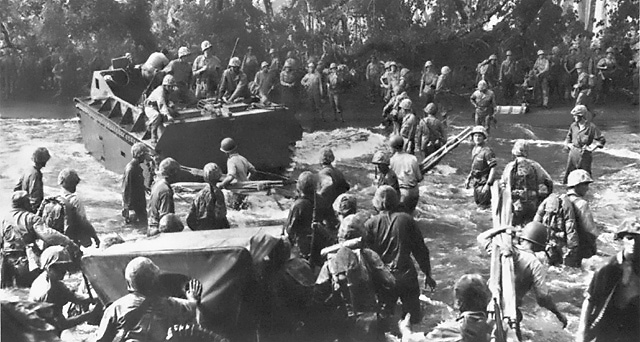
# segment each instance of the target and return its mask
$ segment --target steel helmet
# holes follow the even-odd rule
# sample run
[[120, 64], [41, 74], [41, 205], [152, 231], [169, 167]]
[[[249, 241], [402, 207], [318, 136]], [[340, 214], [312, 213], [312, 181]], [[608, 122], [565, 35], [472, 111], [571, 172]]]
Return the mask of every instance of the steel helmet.
[[184, 46], [178, 49], [178, 58], [179, 58], [190, 55], [190, 52], [188, 48]]
[[362, 237], [365, 230], [364, 222], [362, 218], [357, 215], [352, 214], [344, 218], [340, 224], [337, 234], [338, 242], [343, 242], [347, 240]]
[[514, 144], [514, 145], [511, 152], [513, 156], [518, 156], [527, 157], [529, 152], [529, 145], [527, 141], [523, 139], [518, 139]]
[[157, 279], [160, 273], [160, 270], [156, 264], [148, 258], [144, 257], [136, 257], [128, 263], [125, 269], [125, 278], [129, 292], [138, 292], [145, 295], [150, 295], [156, 285]]
[[323, 164], [331, 164], [335, 159], [335, 157], [333, 151], [329, 148], [323, 148], [320, 152], [320, 163]]
[[397, 63], [394, 61], [390, 61], [389, 63], [389, 67], [394, 66], [398, 67], [397, 66]]
[[578, 51], [579, 49], [579, 45], [574, 44], [570, 46], [569, 51]]
[[394, 149], [402, 149], [404, 145], [404, 141], [401, 135], [392, 135], [389, 139], [389, 146]]
[[606, 53], [615, 53], [615, 49], [612, 47], [610, 47], [606, 49]]
[[542, 50], [538, 50], [537, 53], [538, 56], [543, 55], [546, 53]]
[[393, 187], [387, 185], [383, 185], [377, 189], [373, 199], [372, 203], [375, 209], [379, 211], [387, 210], [391, 211], [397, 208], [399, 201], [398, 193], [396, 191]]
[[213, 183], [218, 181], [221, 177], [222, 173], [219, 167], [216, 163], [209, 163], [207, 164], [206, 164], [203, 170], [205, 182], [209, 183]]
[[285, 60], [283, 67], [287, 68], [292, 68], [294, 66], [295, 62], [295, 60], [291, 58], [289, 58]]
[[447, 66], [443, 66], [441, 69], [441, 74], [445, 74], [445, 75], [450, 73], [451, 71], [451, 69]]
[[577, 64], [576, 62], [575, 68], [578, 69], [582, 68], [584, 67], [582, 62], [578, 62]]
[[426, 61], [424, 65], [425, 69], [427, 67], [429, 67], [433, 65], [432, 61]]
[[491, 292], [488, 287], [486, 282], [480, 274], [465, 274], [455, 282], [453, 291], [457, 306], [461, 312], [468, 311], [482, 311], [486, 310], [488, 304], [491, 299]]
[[371, 163], [376, 164], [384, 164], [389, 165], [390, 163], [390, 158], [388, 154], [383, 151], [378, 151], [374, 153]]
[[407, 68], [402, 68], [400, 72], [400, 76], [403, 77], [405, 77], [408, 73], [409, 75], [410, 70]]
[[261, 64], [261, 68], [264, 68], [269, 66], [269, 63], [265, 61], [264, 60]]
[[560, 52], [560, 50], [558, 46], [553, 46], [552, 49], [552, 53], [556, 54]]
[[499, 59], [497, 57], [497, 55], [493, 54], [491, 56], [490, 54], [489, 60], [495, 60]]
[[337, 69], [337, 64], [335, 63], [331, 63], [329, 69]]
[[167, 75], [165, 76], [164, 77], [162, 83], [163, 86], [177, 86], [177, 83], [173, 75]]
[[311, 62], [310, 61], [307, 65], [307, 67], [311, 67], [311, 68], [315, 69], [315, 63]]
[[222, 140], [220, 146], [220, 151], [227, 153], [233, 152], [237, 148], [237, 144], [236, 143], [232, 138], [228, 137]]
[[391, 65], [391, 62], [388, 61], [384, 63], [384, 67], [385, 69], [389, 69]]
[[241, 62], [239, 58], [240, 57], [234, 57], [232, 58], [231, 58], [228, 65], [231, 67], [239, 67], [241, 66]]
[[521, 239], [531, 242], [535, 245], [534, 251], [540, 251], [545, 249], [548, 237], [548, 233], [547, 228], [544, 224], [536, 221], [532, 221], [525, 226], [520, 236]]
[[69, 168], [65, 168], [59, 173], [58, 178], [58, 184], [61, 185], [65, 184], [70, 185], [76, 185], [80, 182], [80, 178], [75, 170]]
[[30, 209], [29, 203], [30, 204], [28, 192], [23, 190], [17, 190], [19, 191], [14, 191], [11, 198], [12, 202], [12, 207], [15, 208]]
[[45, 270], [48, 270], [52, 265], [57, 264], [68, 264], [72, 262], [71, 257], [67, 251], [63, 246], [56, 245], [48, 247], [43, 251], [40, 257], [40, 267]]
[[51, 157], [49, 152], [47, 148], [43, 147], [39, 147], [33, 152], [32, 157], [32, 161], [36, 163], [46, 163], [50, 158]]
[[408, 110], [411, 109], [412, 105], [412, 101], [409, 99], [403, 99], [400, 103], [399, 107], [402, 109]]
[[335, 212], [338, 214], [345, 216], [356, 213], [357, 207], [357, 200], [353, 195], [344, 193], [337, 197], [332, 206]]
[[582, 169], [575, 169], [577, 170], [574, 170], [568, 175], [567, 180], [567, 187], [574, 187], [580, 184], [587, 183], [591, 183], [594, 181], [591, 177], [588, 172]]
[[148, 148], [145, 144], [141, 142], [136, 142], [131, 148], [131, 153], [134, 159], [135, 158], [139, 158], [147, 154], [148, 152]]
[[488, 134], [485, 127], [480, 125], [477, 125], [479, 126], [475, 126], [472, 130], [471, 133], [472, 137], [473, 135], [478, 133], [483, 135], [485, 139], [488, 137]]
[[488, 85], [486, 81], [485, 80], [481, 80], [478, 82], [477, 89], [480, 90], [486, 90], [488, 89]]
[[509, 51], [506, 51], [506, 56], [511, 56], [512, 55], [512, 51], [511, 50], [507, 50]]
[[276, 54], [276, 50], [273, 48], [272, 47], [269, 51], [269, 54]]
[[571, 111], [571, 115], [576, 116], [574, 115], [582, 116], [586, 115], [588, 111], [587, 107], [583, 105], [576, 105]]
[[207, 40], [204, 40], [201, 44], [201, 50], [204, 51], [212, 47], [211, 43]]
[[167, 177], [173, 176], [177, 174], [178, 173], [180, 169], [180, 165], [177, 161], [172, 158], [169, 157], [162, 160], [159, 166], [159, 173], [164, 176]]
[[632, 217], [624, 220], [622, 224], [619, 226], [618, 230], [615, 235], [615, 239], [620, 239], [624, 236], [629, 234], [640, 235], [640, 217]]
[[317, 179], [316, 175], [310, 171], [306, 171], [301, 173], [296, 183], [296, 189], [301, 193], [307, 195], [313, 195], [316, 189]]
[[437, 105], [434, 103], [430, 103], [426, 105], [426, 107], [422, 110], [427, 114], [436, 114], [437, 112]]
[[178, 232], [184, 230], [184, 226], [180, 219], [177, 215], [173, 213], [169, 213], [162, 216], [159, 222], [159, 226], [158, 228], [161, 233], [165, 233]]

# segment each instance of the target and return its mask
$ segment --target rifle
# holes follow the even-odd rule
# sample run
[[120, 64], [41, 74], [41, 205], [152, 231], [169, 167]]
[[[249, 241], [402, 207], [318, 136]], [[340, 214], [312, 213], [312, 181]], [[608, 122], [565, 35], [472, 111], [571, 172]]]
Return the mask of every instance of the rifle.
[[235, 51], [237, 47], [237, 45], [239, 41], [239, 37], [238, 37], [235, 42], [234, 47], [233, 49], [230, 57], [229, 60], [234, 57]]

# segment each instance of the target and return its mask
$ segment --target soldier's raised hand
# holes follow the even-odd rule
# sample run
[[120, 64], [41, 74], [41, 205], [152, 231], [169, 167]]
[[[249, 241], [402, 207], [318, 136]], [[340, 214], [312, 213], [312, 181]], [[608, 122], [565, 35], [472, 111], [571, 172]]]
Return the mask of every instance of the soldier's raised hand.
[[185, 292], [187, 299], [193, 300], [197, 302], [200, 302], [201, 297], [203, 289], [202, 285], [200, 281], [196, 279], [192, 279], [188, 282], [187, 287]]

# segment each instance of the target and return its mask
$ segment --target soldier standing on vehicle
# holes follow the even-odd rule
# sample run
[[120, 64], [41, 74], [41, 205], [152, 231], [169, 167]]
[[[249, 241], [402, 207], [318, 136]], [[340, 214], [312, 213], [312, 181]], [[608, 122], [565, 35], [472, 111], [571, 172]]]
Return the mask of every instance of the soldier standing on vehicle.
[[389, 140], [389, 146], [393, 149], [394, 153], [390, 160], [390, 167], [397, 176], [400, 189], [399, 196], [399, 205], [398, 210], [403, 211], [409, 214], [413, 213], [419, 201], [419, 184], [423, 178], [418, 162], [417, 158], [413, 155], [405, 152], [404, 147], [404, 139], [400, 136], [396, 135], [392, 135]]
[[477, 73], [476, 82], [480, 82], [482, 80], [486, 81], [489, 88], [493, 89], [497, 85], [497, 81], [499, 76], [499, 72], [497, 64], [497, 55], [493, 54], [488, 58], [477, 65]]
[[172, 158], [165, 158], [160, 164], [158, 168], [158, 173], [152, 187], [148, 208], [149, 225], [147, 235], [151, 236], [159, 233], [159, 227], [160, 219], [165, 215], [171, 213], [175, 213], [175, 208], [173, 196], [174, 193], [171, 184], [176, 181], [177, 176], [181, 166]]
[[157, 143], [158, 138], [164, 132], [164, 122], [173, 122], [178, 113], [170, 99], [172, 95], [177, 89], [177, 85], [173, 76], [171, 75], [166, 75], [162, 81], [162, 85], [158, 86], [147, 98], [144, 105], [144, 110], [147, 120], [148, 131], [150, 131], [150, 138], [153, 144]]
[[548, 109], [549, 93], [549, 76], [550, 64], [549, 60], [545, 56], [545, 52], [539, 49], [537, 53], [538, 57], [534, 64], [533, 69], [535, 74], [536, 84], [536, 91], [542, 99], [542, 106]]
[[229, 66], [223, 73], [218, 92], [218, 100], [222, 99], [226, 102], [231, 103], [248, 99], [251, 96], [248, 88], [248, 83], [246, 75], [240, 70], [241, 63], [239, 57], [233, 57], [229, 62]]
[[425, 244], [423, 237], [414, 220], [409, 214], [398, 211], [399, 198], [397, 193], [391, 186], [383, 186], [377, 189], [373, 199], [373, 206], [379, 213], [366, 221], [365, 226], [366, 233], [363, 238], [364, 245], [379, 254], [384, 264], [389, 268], [396, 279], [396, 287], [392, 297], [385, 300], [387, 312], [393, 313], [397, 299], [401, 298], [403, 315], [407, 313], [411, 314], [411, 324], [420, 323], [422, 317], [421, 307], [419, 298], [420, 294], [418, 275], [411, 256], [415, 259], [425, 276], [425, 288], [435, 289], [436, 283], [432, 277], [429, 250]]
[[332, 108], [334, 113], [334, 117], [335, 121], [338, 121], [338, 115], [343, 123], [345, 121], [342, 112], [342, 107], [340, 98], [343, 91], [344, 81], [342, 76], [337, 69], [337, 65], [335, 63], [331, 63], [330, 67], [330, 71], [327, 77], [327, 87], [329, 99]]
[[16, 191], [22, 190], [26, 191], [29, 195], [30, 208], [28, 210], [34, 213], [38, 210], [44, 198], [43, 181], [41, 169], [45, 167], [50, 157], [49, 151], [44, 147], [39, 147], [32, 154], [33, 167], [28, 170], [28, 172], [23, 173], [15, 186], [13, 190]]
[[192, 65], [187, 60], [187, 58], [191, 53], [188, 48], [183, 46], [178, 49], [178, 58], [171, 61], [163, 70], [164, 75], [173, 75], [177, 86], [176, 96], [179, 101], [188, 105], [195, 104], [197, 100], [191, 89], [191, 86], [193, 82], [193, 78]]
[[[126, 166], [123, 178], [123, 190], [122, 201], [123, 207], [122, 214], [126, 221], [147, 226], [146, 198], [145, 196], [146, 192], [145, 179], [143, 174], [143, 170], [140, 164], [145, 162], [149, 156], [147, 146], [143, 143], [138, 142], [133, 145], [131, 149], [132, 159]], [[132, 211], [136, 214], [132, 216], [130, 211]]]
[[[60, 245], [65, 246], [74, 254], [79, 252], [79, 248], [68, 237], [46, 225], [42, 218], [30, 212], [29, 196], [26, 191], [20, 190], [14, 192], [11, 197], [12, 209], [0, 219], [0, 227], [2, 235], [2, 243], [0, 267], [1, 288], [9, 287], [15, 285], [21, 287], [28, 287], [38, 274], [37, 269], [39, 263], [38, 256], [31, 245], [35, 243], [37, 239], [43, 240], [46, 246]], [[35, 253], [26, 253], [28, 248]]]
[[475, 203], [482, 209], [489, 209], [491, 204], [491, 196], [490, 187], [496, 178], [496, 170], [497, 162], [495, 154], [491, 148], [485, 143], [488, 136], [486, 129], [482, 126], [475, 126], [471, 133], [474, 145], [472, 152], [472, 159], [471, 170], [465, 182], [465, 188], [469, 188], [473, 179], [474, 183], [473, 186]]
[[324, 89], [322, 81], [322, 75], [318, 72], [314, 63], [309, 63], [307, 69], [308, 73], [302, 78], [301, 83], [306, 90], [307, 96], [311, 110], [314, 114], [314, 119], [319, 117], [324, 123], [325, 119], [322, 110], [322, 104], [321, 100], [324, 95]]
[[[532, 289], [538, 305], [545, 308], [554, 314], [563, 325], [563, 328], [567, 326], [568, 321], [564, 314], [558, 310], [549, 292], [546, 282], [546, 268], [534, 254], [543, 251], [546, 245], [547, 239], [547, 228], [543, 225], [537, 222], [531, 222], [524, 227], [519, 237], [520, 242], [518, 246], [514, 246], [508, 250], [502, 250], [501, 253], [510, 253], [513, 257], [515, 288], [517, 319], [515, 330], [518, 340], [522, 340], [521, 328], [520, 326], [523, 316], [520, 308], [522, 307], [524, 296]], [[477, 240], [481, 249], [491, 252], [494, 237], [512, 228], [510, 227], [501, 227], [488, 230], [478, 235]]]
[[515, 77], [516, 79], [516, 62], [512, 58], [512, 53], [510, 50], [506, 52], [506, 56], [505, 60], [501, 63], [498, 82], [502, 87], [503, 96], [505, 101], [507, 105], [512, 105], [516, 92]]
[[150, 83], [150, 88], [153, 89], [158, 85], [164, 76], [162, 70], [169, 64], [168, 53], [167, 49], [162, 49], [161, 51], [153, 52], [148, 58], [141, 68], [142, 75], [147, 82]]
[[[231, 138], [227, 137], [221, 141], [220, 150], [227, 155], [227, 175], [223, 180], [217, 183], [218, 188], [223, 189], [232, 183], [237, 182], [244, 182], [249, 180], [252, 174], [256, 172], [255, 167], [244, 157], [237, 152], [237, 143]], [[246, 195], [233, 193], [231, 203], [231, 209], [239, 210], [247, 206], [246, 199]]]
[[266, 104], [270, 103], [270, 94], [272, 90], [272, 86], [269, 79], [269, 71], [268, 69], [269, 65], [267, 61], [263, 61], [260, 66], [260, 70], [256, 73], [253, 81], [250, 85], [250, 90], [252, 95], [259, 97], [262, 104]]
[[222, 175], [221, 171], [217, 164], [213, 163], [207, 163], [203, 169], [204, 175], [205, 187], [198, 193], [194, 199], [189, 213], [186, 220], [188, 226], [192, 231], [201, 230], [220, 229], [229, 228], [230, 226], [226, 216], [227, 212], [224, 195], [220, 189], [216, 186]]
[[153, 261], [145, 257], [137, 257], [129, 262], [124, 271], [124, 276], [129, 293], [114, 302], [106, 308], [96, 334], [96, 342], [111, 342], [120, 332], [123, 341], [164, 341], [170, 327], [179, 324], [195, 323], [196, 312], [202, 293], [202, 285], [198, 280], [192, 279], [186, 284], [185, 299], [163, 296], [158, 290], [158, 277], [162, 272]]
[[386, 152], [378, 151], [374, 153], [372, 160], [372, 164], [376, 165], [376, 169], [375, 184], [377, 188], [386, 185], [390, 186], [399, 193], [400, 193], [398, 178], [394, 171], [390, 167], [390, 157]]
[[[505, 189], [511, 193], [512, 200], [513, 226], [523, 226], [534, 219], [535, 214], [539, 204], [544, 197], [553, 192], [553, 181], [547, 171], [537, 162], [528, 158], [529, 150], [528, 143], [524, 140], [520, 139], [515, 142], [511, 152], [514, 159], [506, 165], [501, 177], [501, 184]], [[544, 194], [540, 191], [541, 185], [546, 188]]]
[[616, 255], [611, 257], [606, 265], [595, 272], [586, 291], [575, 341], [580, 342], [594, 341], [599, 342], [629, 342], [636, 341], [640, 335], [640, 284], [640, 218], [634, 217], [625, 220], [619, 228], [614, 238], [622, 241], [622, 250]]
[[334, 167], [332, 164], [335, 159], [333, 152], [330, 148], [323, 148], [320, 152], [321, 158], [320, 156], [321, 169], [318, 173], [318, 176], [321, 183], [321, 187], [318, 192], [318, 193], [327, 203], [332, 204], [338, 196], [346, 192], [350, 189], [350, 185], [346, 180], [342, 172]]
[[201, 47], [203, 54], [198, 56], [193, 63], [192, 70], [196, 85], [195, 96], [199, 99], [214, 97], [217, 89], [220, 76], [221, 61], [214, 55], [211, 43], [207, 39], [201, 43]]
[[242, 65], [242, 71], [246, 74], [248, 79], [253, 79], [259, 68], [259, 63], [257, 57], [253, 54], [253, 50], [252, 46], [248, 46], [247, 51], [243, 58]]
[[588, 109], [583, 105], [577, 105], [572, 109], [571, 114], [574, 120], [570, 126], [565, 141], [565, 149], [568, 149], [568, 159], [563, 181], [566, 185], [568, 176], [574, 169], [582, 169], [591, 174], [592, 152], [599, 148], [603, 148], [606, 142], [604, 137], [596, 125], [592, 122], [586, 120], [585, 116], [588, 116]]
[[491, 122], [495, 121], [494, 113], [497, 105], [494, 92], [488, 88], [487, 81], [482, 80], [478, 83], [477, 90], [471, 95], [470, 100], [475, 109], [475, 124], [486, 127], [487, 133], [490, 131]]
[[64, 233], [76, 243], [84, 247], [88, 247], [92, 244], [91, 239], [95, 242], [96, 247], [100, 247], [100, 241], [93, 226], [87, 217], [85, 207], [78, 197], [76, 191], [77, 186], [81, 180], [76, 171], [72, 169], [66, 168], [61, 171], [58, 176], [58, 183], [62, 189], [62, 196], [68, 204], [66, 214]]
[[435, 95], [438, 76], [433, 70], [433, 63], [430, 61], [426, 61], [424, 65], [424, 69], [422, 73], [420, 87], [419, 96], [425, 100], [425, 105], [435, 102]]
[[418, 150], [422, 152], [422, 156], [424, 159], [442, 147], [447, 142], [447, 136], [443, 123], [436, 117], [437, 109], [436, 103], [429, 103], [422, 111], [427, 115], [419, 121], [417, 128], [415, 140]]
[[380, 79], [384, 71], [383, 66], [376, 56], [372, 55], [368, 64], [366, 68], [365, 75], [368, 87], [370, 102], [374, 103], [379, 99], [381, 94]]

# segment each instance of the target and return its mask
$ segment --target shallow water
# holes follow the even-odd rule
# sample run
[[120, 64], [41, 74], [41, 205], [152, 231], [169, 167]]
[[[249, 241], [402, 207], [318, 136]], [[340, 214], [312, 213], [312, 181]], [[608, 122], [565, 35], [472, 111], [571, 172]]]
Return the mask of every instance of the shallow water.
[[[595, 179], [588, 197], [595, 218], [603, 232], [599, 238], [599, 247], [603, 255], [584, 261], [582, 270], [552, 267], [548, 272], [548, 282], [552, 296], [569, 319], [569, 326], [564, 331], [553, 315], [537, 306], [533, 298], [527, 298], [523, 309], [525, 338], [537, 341], [571, 341], [576, 328], [583, 294], [593, 268], [602, 263], [606, 255], [613, 255], [618, 248], [610, 233], [626, 217], [640, 214], [640, 121], [637, 108], [618, 104], [595, 119], [608, 140], [606, 148], [595, 153], [593, 169]], [[70, 107], [35, 103], [0, 107], [0, 187], [0, 212], [9, 209], [9, 196], [21, 170], [30, 166], [30, 154], [36, 147], [45, 146], [51, 151], [52, 158], [44, 170], [45, 195], [59, 192], [56, 182], [58, 172], [65, 167], [77, 169], [82, 179], [77, 191], [85, 204], [88, 216], [101, 235], [118, 234], [127, 240], [141, 237], [145, 231], [125, 225], [120, 215], [121, 175], [107, 170], [84, 149], [78, 123]], [[428, 299], [423, 303], [426, 315], [417, 330], [428, 331], [442, 320], [452, 317], [452, 285], [462, 274], [471, 273], [489, 274], [489, 258], [475, 245], [475, 236], [492, 226], [489, 212], [477, 211], [472, 198], [472, 192], [462, 186], [469, 170], [471, 142], [464, 142], [426, 176], [420, 187], [421, 199], [415, 214], [431, 252], [434, 279], [438, 282], [437, 292], [424, 292]], [[371, 206], [373, 167], [369, 162], [374, 151], [385, 147], [385, 132], [376, 122], [378, 114], [364, 113], [355, 114], [354, 127], [339, 127], [335, 124], [326, 124], [322, 130], [306, 133], [296, 147], [291, 177], [305, 170], [317, 169], [320, 148], [331, 147], [336, 157], [336, 166], [343, 170], [365, 215], [373, 213]], [[565, 108], [522, 116], [501, 116], [489, 142], [498, 156], [499, 171], [509, 161], [511, 147], [515, 139], [530, 139], [531, 158], [540, 162], [556, 181], [556, 192], [565, 191], [559, 183], [567, 159], [561, 144], [570, 121], [569, 109]], [[286, 217], [293, 200], [276, 194], [251, 196], [251, 210], [229, 211], [229, 219], [234, 227], [242, 227], [281, 223]], [[454, 134], [471, 123], [469, 116], [460, 112], [453, 114], [450, 129]], [[193, 193], [177, 191], [176, 202], [178, 214], [185, 216]], [[69, 340], [86, 340], [93, 328], [85, 325], [67, 334]], [[301, 118], [305, 127], [314, 126], [303, 114]]]

